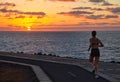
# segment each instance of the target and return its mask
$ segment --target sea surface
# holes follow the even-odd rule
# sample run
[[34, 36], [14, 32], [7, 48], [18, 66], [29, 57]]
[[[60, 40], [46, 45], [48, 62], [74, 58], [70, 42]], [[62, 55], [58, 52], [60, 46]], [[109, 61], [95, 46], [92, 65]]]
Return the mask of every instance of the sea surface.
[[[16, 52], [33, 53], [31, 54], [41, 52], [45, 54], [52, 54], [57, 55], [63, 57], [68, 57], [79, 58], [88, 59], [89, 55], [90, 52], [88, 52], [89, 40], [90, 37], [91, 39], [91, 32], [87, 31], [83, 31], [79, 32], [0, 32], [0, 51], [11, 52]], [[113, 60], [116, 61], [120, 61], [120, 31], [100, 31], [98, 32], [97, 33], [97, 37], [103, 42], [104, 46], [103, 48], [100, 48], [101, 56], [101, 60], [104, 61], [109, 61]]]

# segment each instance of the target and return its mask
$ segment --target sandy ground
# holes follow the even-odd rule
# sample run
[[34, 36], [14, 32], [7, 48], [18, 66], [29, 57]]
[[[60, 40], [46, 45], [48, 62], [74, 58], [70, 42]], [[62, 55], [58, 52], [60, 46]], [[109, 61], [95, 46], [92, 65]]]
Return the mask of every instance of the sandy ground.
[[[45, 55], [35, 55], [31, 54], [17, 53], [18, 54], [15, 53], [1, 52], [0, 51], [0, 55], [4, 55], [8, 56], [6, 55], [11, 56], [20, 57], [34, 59], [46, 61], [56, 62], [61, 63], [71, 64], [76, 65], [83, 67], [83, 68], [88, 70], [91, 71], [92, 69], [92, 68], [87, 59], [80, 59], [76, 58], [62, 57], [51, 56]], [[105, 75], [105, 77], [112, 79], [113, 79], [117, 82], [119, 82], [120, 80], [120, 64], [116, 63], [112, 63], [100, 61], [99, 66], [99, 73]]]

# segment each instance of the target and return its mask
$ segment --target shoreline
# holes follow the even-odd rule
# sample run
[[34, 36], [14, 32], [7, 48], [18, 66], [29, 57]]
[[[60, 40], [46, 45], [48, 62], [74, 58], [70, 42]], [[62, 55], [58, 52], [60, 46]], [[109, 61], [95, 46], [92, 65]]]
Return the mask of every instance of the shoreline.
[[[62, 63], [76, 65], [81, 67], [89, 71], [93, 70], [92, 69], [92, 67], [89, 63], [87, 59], [74, 58], [68, 57], [60, 57], [53, 55], [55, 56], [51, 55], [43, 55], [31, 54], [21, 53], [7, 52], [0, 52], [0, 55], [7, 56], [9, 56], [21, 58], [26, 58], [38, 60], [53, 62], [58, 63]], [[119, 81], [118, 82], [120, 81], [120, 71], [119, 67], [120, 69], [120, 64], [118, 63], [106, 62], [100, 61], [99, 64], [99, 73], [100, 75], [104, 74], [106, 78], [107, 77], [109, 80], [110, 78], [115, 80], [112, 82], [116, 81], [115, 82]]]
[[[34, 55], [45, 56], [56, 57], [65, 58], [78, 59], [89, 60], [86, 58], [81, 58], [73, 57], [65, 56], [61, 56], [54, 54], [47, 54], [40, 52], [31, 54], [22, 52], [16, 52], [16, 54], [23, 54]], [[99, 61], [101, 62], [114, 63], [120, 64], [120, 61], [110, 60], [109, 61], [103, 60], [105, 61], [101, 60]], [[10, 53], [14, 53], [15, 55], [15, 52], [7, 52]]]
[[[0, 53], [6, 53], [13, 54], [17, 54], [15, 55], [19, 54], [22, 55], [20, 54], [31, 55], [35, 55], [42, 56], [55, 57], [66, 58], [77, 59], [88, 60], [88, 58], [84, 58], [78, 57], [80, 58], [75, 57], [65, 56], [61, 56], [54, 54], [50, 54], [52, 53], [48, 54], [40, 52], [36, 53], [29, 54], [31, 53], [18, 52], [11, 52], [13, 51], [10, 52], [0, 51]], [[100, 60], [100, 62], [113, 63], [115, 63], [120, 64], [120, 61], [110, 60], [108, 61], [104, 60]]]

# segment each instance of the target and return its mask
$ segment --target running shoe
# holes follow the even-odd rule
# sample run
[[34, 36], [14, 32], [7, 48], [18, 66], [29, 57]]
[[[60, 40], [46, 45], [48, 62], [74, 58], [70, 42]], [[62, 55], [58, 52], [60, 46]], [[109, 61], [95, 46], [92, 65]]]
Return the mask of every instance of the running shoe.
[[99, 77], [96, 73], [95, 78], [98, 79], [99, 79]]

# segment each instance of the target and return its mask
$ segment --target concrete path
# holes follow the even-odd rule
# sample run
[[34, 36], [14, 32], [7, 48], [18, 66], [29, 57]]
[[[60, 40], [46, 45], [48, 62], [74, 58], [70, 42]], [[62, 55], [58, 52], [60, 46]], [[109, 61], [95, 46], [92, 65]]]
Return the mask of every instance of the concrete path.
[[94, 78], [94, 75], [88, 71], [80, 67], [75, 65], [72, 65], [57, 63], [50, 62], [38, 60], [27, 59], [12, 57], [4, 56], [0, 56], [0, 60], [4, 60], [18, 62], [28, 64], [36, 65], [40, 67], [40, 69], [41, 67], [43, 71], [49, 76], [52, 81], [53, 82], [111, 82], [101, 77], [98, 79]]

